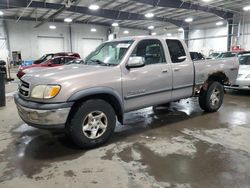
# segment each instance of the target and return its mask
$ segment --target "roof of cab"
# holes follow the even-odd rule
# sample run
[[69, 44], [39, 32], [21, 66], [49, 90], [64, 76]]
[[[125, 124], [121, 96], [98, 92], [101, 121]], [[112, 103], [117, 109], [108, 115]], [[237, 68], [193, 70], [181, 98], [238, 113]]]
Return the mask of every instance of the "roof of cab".
[[134, 40], [149, 39], [175, 39], [180, 40], [178, 39], [173, 37], [169, 37], [164, 35], [153, 36], [151, 35], [148, 35], [144, 36], [135, 36], [123, 37], [111, 40], [112, 41], [108, 41], [108, 42], [115, 41], [119, 41], [130, 40]]

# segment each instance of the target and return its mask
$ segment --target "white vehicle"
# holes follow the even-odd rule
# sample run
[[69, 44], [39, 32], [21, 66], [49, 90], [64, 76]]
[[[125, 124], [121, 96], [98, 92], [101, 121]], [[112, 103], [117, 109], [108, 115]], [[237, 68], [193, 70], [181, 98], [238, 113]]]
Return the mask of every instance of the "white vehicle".
[[246, 53], [246, 54], [239, 55], [239, 60], [240, 66], [238, 76], [235, 84], [231, 86], [227, 86], [226, 88], [240, 90], [250, 90], [250, 53]]

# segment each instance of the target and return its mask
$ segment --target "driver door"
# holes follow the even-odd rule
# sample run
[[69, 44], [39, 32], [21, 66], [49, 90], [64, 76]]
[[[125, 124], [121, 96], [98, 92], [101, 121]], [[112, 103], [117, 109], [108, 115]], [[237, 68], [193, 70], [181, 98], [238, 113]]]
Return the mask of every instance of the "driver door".
[[156, 39], [147, 39], [139, 42], [129, 58], [138, 57], [142, 57], [146, 66], [138, 68], [128, 68], [123, 72], [122, 79], [123, 87], [124, 105], [125, 111], [137, 110], [138, 109], [158, 104], [162, 104], [167, 102], [171, 100], [172, 82], [172, 73], [171, 64], [166, 62], [164, 50], [161, 41]]

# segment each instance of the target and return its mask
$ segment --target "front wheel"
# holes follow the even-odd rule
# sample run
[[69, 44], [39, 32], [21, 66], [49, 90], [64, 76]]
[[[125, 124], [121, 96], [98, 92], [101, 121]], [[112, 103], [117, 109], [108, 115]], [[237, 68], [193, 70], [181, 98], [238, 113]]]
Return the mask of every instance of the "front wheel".
[[82, 148], [94, 148], [99, 146], [105, 143], [110, 137], [114, 131], [116, 124], [116, 115], [111, 105], [105, 101], [100, 99], [92, 99], [94, 100], [89, 100], [85, 102], [81, 105], [73, 116], [66, 128], [69, 135], [76, 145]]
[[223, 85], [218, 82], [213, 82], [209, 84], [207, 90], [205, 91], [202, 89], [200, 93], [199, 100], [200, 107], [207, 112], [214, 112], [218, 111], [218, 110], [221, 106], [223, 102], [224, 96], [224, 90]]

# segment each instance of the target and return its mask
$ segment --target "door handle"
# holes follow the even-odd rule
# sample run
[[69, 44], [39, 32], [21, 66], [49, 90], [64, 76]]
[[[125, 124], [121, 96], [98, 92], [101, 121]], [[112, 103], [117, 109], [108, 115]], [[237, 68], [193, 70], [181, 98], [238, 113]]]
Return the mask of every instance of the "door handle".
[[168, 71], [169, 70], [166, 69], [162, 70], [162, 73], [167, 73]]
[[231, 71], [237, 70], [237, 68], [230, 68]]
[[179, 68], [176, 68], [172, 69], [176, 72], [181, 70]]

